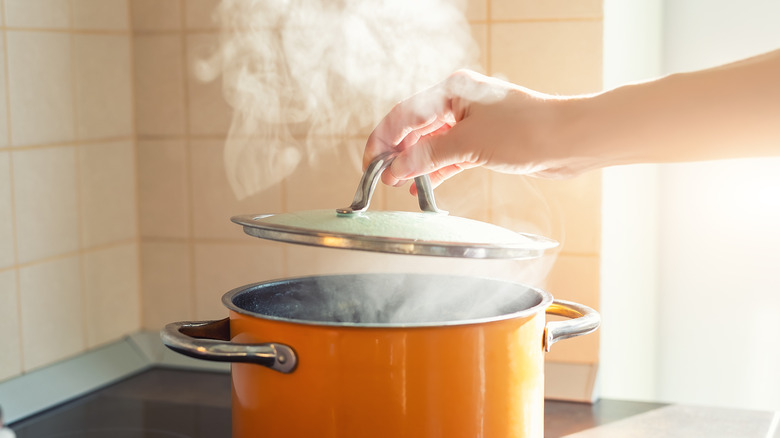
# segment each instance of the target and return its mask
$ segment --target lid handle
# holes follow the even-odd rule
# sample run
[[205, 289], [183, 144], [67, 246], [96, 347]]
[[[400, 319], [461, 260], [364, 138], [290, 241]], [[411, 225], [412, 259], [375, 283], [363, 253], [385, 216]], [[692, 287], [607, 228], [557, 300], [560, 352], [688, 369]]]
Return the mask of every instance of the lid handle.
[[[354, 213], [366, 211], [369, 206], [371, 197], [375, 189], [381, 174], [394, 160], [396, 155], [392, 152], [388, 152], [378, 156], [370, 163], [361, 179], [351, 205], [345, 208], [340, 208], [336, 210], [339, 215], [349, 215]], [[425, 212], [432, 212], [436, 213], [447, 214], [447, 212], [439, 209], [436, 205], [432, 186], [428, 174], [415, 177], [415, 182], [417, 186], [418, 202], [421, 210]]]

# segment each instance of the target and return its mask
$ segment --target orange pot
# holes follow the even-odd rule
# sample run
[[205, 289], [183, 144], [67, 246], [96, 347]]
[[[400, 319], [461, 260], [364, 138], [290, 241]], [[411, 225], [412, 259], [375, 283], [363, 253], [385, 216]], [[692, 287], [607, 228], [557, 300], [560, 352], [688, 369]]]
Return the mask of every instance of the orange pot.
[[[222, 299], [231, 312], [228, 320], [169, 324], [162, 335], [165, 344], [176, 351], [206, 360], [232, 361], [233, 437], [242, 438], [265, 436], [341, 438], [362, 437], [469, 437], [543, 437], [543, 353], [554, 341], [595, 331], [599, 323], [598, 313], [582, 305], [558, 301], [542, 290], [500, 280], [466, 277], [423, 275], [360, 274], [301, 278], [247, 285], [229, 292]], [[545, 312], [575, 319], [545, 323]]]

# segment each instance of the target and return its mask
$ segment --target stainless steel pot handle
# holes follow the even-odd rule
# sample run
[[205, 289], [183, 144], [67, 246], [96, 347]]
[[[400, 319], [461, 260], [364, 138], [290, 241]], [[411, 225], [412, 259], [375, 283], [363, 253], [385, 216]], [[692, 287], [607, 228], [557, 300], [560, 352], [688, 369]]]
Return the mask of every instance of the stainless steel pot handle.
[[190, 357], [211, 361], [226, 362], [251, 363], [261, 365], [283, 373], [290, 373], [294, 371], [298, 362], [296, 353], [292, 348], [286, 345], [277, 343], [245, 344], [230, 342], [230, 324], [229, 317], [221, 320], [194, 322], [178, 322], [167, 324], [161, 334], [163, 344], [172, 350]]
[[545, 352], [549, 351], [552, 344], [560, 340], [582, 335], [595, 331], [600, 326], [600, 318], [599, 313], [589, 307], [577, 303], [561, 300], [554, 300], [552, 304], [546, 309], [546, 314], [557, 315], [573, 319], [565, 321], [552, 321], [547, 323], [545, 327], [543, 341], [543, 347]]
[[[362, 212], [368, 209], [372, 195], [378, 182], [379, 178], [382, 173], [392, 162], [395, 159], [396, 153], [391, 151], [379, 155], [368, 166], [360, 181], [352, 203], [349, 207], [341, 208], [336, 210], [339, 215], [344, 216], [348, 216], [357, 212]], [[436, 204], [429, 176], [427, 174], [415, 177], [415, 182], [417, 186], [418, 202], [421, 210], [425, 212], [431, 212], [443, 214], [447, 214], [447, 212], [438, 208]]]

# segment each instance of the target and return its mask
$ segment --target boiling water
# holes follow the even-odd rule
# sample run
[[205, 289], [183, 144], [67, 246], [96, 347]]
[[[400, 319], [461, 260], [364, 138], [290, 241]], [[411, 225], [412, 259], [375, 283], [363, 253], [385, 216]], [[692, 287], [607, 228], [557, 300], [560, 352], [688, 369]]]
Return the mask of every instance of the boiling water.
[[505, 281], [481, 278], [438, 275], [360, 274], [302, 278], [262, 284], [235, 295], [231, 302], [240, 309], [264, 316], [310, 322], [378, 325], [435, 324], [498, 317], [512, 314], [534, 307], [543, 301], [543, 293], [519, 284]]

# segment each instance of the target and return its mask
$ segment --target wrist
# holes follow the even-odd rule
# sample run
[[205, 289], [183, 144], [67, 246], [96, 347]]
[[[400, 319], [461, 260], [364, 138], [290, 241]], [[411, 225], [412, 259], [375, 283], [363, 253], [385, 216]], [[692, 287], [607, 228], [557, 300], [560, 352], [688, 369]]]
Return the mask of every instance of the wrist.
[[591, 170], [619, 163], [620, 157], [610, 146], [609, 135], [612, 128], [606, 108], [600, 100], [602, 95], [578, 96], [555, 99], [552, 103], [555, 114], [554, 128], [551, 132], [551, 139], [550, 146], [555, 167], [572, 176]]
[[637, 83], [609, 90], [596, 94], [569, 98], [564, 101], [563, 110], [566, 118], [563, 131], [568, 145], [568, 156], [579, 163], [582, 171], [616, 165], [655, 161], [653, 157], [648, 155], [651, 151], [642, 144], [651, 136], [651, 132], [645, 132], [651, 124], [645, 113], [648, 106], [656, 107], [661, 105], [656, 96], [648, 95], [644, 83]]

